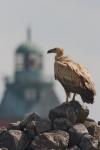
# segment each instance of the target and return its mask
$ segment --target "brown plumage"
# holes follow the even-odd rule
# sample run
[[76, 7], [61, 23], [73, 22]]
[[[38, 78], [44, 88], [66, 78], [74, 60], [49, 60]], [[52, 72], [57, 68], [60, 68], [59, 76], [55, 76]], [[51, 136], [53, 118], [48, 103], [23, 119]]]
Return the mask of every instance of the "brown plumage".
[[83, 102], [92, 103], [94, 102], [94, 96], [96, 93], [95, 87], [93, 81], [92, 83], [91, 77], [87, 69], [83, 66], [77, 63], [74, 60], [70, 59], [67, 55], [65, 58], [64, 53], [64, 49], [62, 48], [55, 48], [50, 50], [49, 49], [48, 53], [56, 53], [54, 67], [55, 79], [59, 81], [61, 83], [65, 90], [67, 98], [67, 102], [68, 100], [69, 95], [70, 97], [70, 93], [74, 93], [73, 98], [73, 100], [75, 100], [75, 96], [76, 94], [80, 94], [81, 98], [82, 98]]

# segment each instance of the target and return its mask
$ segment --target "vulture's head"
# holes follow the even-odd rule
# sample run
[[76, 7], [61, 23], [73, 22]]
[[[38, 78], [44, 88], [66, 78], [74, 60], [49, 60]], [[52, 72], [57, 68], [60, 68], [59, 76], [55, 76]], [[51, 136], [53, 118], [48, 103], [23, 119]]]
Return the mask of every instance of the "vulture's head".
[[63, 56], [64, 52], [64, 49], [62, 48], [54, 48], [49, 50], [48, 49], [47, 53], [55, 53], [59, 56]]

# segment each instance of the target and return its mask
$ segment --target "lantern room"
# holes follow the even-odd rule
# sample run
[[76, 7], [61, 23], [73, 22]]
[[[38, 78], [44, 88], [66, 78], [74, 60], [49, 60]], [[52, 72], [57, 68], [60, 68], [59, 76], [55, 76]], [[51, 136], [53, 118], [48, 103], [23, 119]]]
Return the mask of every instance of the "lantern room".
[[31, 44], [29, 33], [28, 34], [28, 38], [26, 43], [20, 45], [17, 49], [15, 53], [15, 81], [18, 82], [23, 83], [23, 84], [27, 82], [29, 83], [29, 82], [40, 80], [41, 76], [42, 78], [43, 64], [43, 56], [41, 52], [36, 46]]

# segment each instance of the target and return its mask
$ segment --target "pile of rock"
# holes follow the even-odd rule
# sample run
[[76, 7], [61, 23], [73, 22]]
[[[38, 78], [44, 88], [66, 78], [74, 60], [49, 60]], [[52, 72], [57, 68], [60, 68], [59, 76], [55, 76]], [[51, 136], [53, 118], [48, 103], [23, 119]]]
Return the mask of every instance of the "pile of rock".
[[68, 103], [64, 103], [50, 111], [48, 117], [50, 119], [45, 119], [41, 118], [38, 114], [34, 113], [32, 113], [25, 117], [25, 119], [20, 122], [12, 123], [9, 125], [7, 129], [4, 128], [0, 130], [0, 150], [100, 150], [100, 127], [94, 120], [87, 118], [89, 114], [89, 111], [87, 107], [80, 104], [80, 103], [76, 101], [72, 101]]

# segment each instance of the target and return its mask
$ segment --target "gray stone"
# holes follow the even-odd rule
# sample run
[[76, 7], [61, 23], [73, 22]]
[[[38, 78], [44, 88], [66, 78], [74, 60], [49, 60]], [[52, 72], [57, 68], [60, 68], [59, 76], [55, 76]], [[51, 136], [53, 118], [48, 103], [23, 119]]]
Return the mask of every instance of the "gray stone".
[[87, 120], [84, 122], [84, 124], [86, 127], [90, 135], [91, 135], [97, 139], [98, 139], [99, 142], [100, 140], [100, 127], [95, 121]]
[[29, 137], [24, 133], [22, 133], [22, 135], [18, 144], [17, 145], [17, 150], [27, 150], [29, 146], [33, 139]]
[[38, 114], [34, 113], [32, 113], [28, 115], [20, 124], [20, 128], [23, 130], [27, 129], [28, 130], [29, 130], [34, 133], [35, 132], [37, 133], [35, 134], [40, 133], [47, 131], [50, 131], [51, 129], [51, 124], [50, 120], [45, 119], [41, 118]]
[[50, 149], [59, 150], [61, 149], [62, 150], [66, 148], [67, 148], [69, 140], [69, 135], [68, 133], [64, 131], [58, 130], [59, 131], [55, 131], [47, 132], [43, 133], [36, 137], [34, 141], [33, 142], [34, 147], [36, 147], [40, 150], [41, 148], [43, 149], [47, 149], [45, 150], [49, 149], [48, 150]]
[[[41, 148], [43, 147], [40, 148], [39, 146], [34, 146], [33, 143], [26, 149], [24, 150], [56, 150], [54, 149], [48, 149], [45, 147]], [[60, 150], [62, 149], [57, 149]]]
[[95, 122], [95, 120], [91, 118], [87, 118], [86, 121], [93, 122]]
[[88, 133], [88, 131], [84, 125], [82, 124], [77, 124], [73, 126], [73, 130], [74, 128], [76, 132], [81, 135]]
[[77, 146], [76, 145], [72, 147], [67, 150], [82, 150]]
[[84, 105], [82, 105], [77, 101], [72, 101], [68, 103], [64, 103], [57, 107], [53, 109], [49, 112], [49, 118], [53, 121], [55, 120], [53, 119], [60, 118], [65, 118], [67, 119], [74, 124], [77, 123], [83, 123], [86, 119], [89, 113], [89, 112], [88, 108]]
[[69, 136], [70, 134], [69, 146], [79, 145], [77, 144], [79, 144], [81, 139], [83, 135], [88, 133], [88, 132], [86, 128], [83, 124], [77, 124], [73, 126], [73, 127], [68, 130]]
[[58, 118], [54, 120], [53, 124], [53, 128], [56, 130], [62, 130], [69, 131], [67, 130], [73, 126], [72, 124], [68, 119], [64, 118]]
[[98, 140], [97, 140], [90, 135], [89, 134], [85, 134], [82, 138], [80, 144], [79, 145], [81, 149], [82, 150], [98, 150]]
[[96, 125], [95, 128], [95, 132], [94, 136], [97, 140], [98, 138], [99, 143], [100, 141], [100, 126], [98, 125]]
[[19, 130], [10, 130], [8, 131], [10, 135], [14, 137], [17, 141], [19, 141], [22, 135], [22, 132]]
[[15, 122], [17, 123], [10, 123], [7, 128], [9, 130], [20, 130], [20, 121]]
[[5, 128], [0, 128], [0, 135], [5, 132], [7, 132], [7, 128], [3, 127]]
[[0, 135], [0, 147], [4, 147], [9, 149], [7, 150], [16, 150], [17, 146], [18, 143], [21, 137], [21, 133], [22, 135], [21, 131], [17, 130], [10, 130], [8, 131], [3, 131]]
[[96, 125], [97, 126], [98, 126], [96, 122], [90, 120], [86, 120], [83, 124], [85, 125], [90, 135], [95, 136]]
[[0, 150], [8, 150], [8, 148], [6, 148], [2, 147], [1, 149], [0, 147]]
[[100, 121], [98, 121], [98, 125], [100, 125]]

